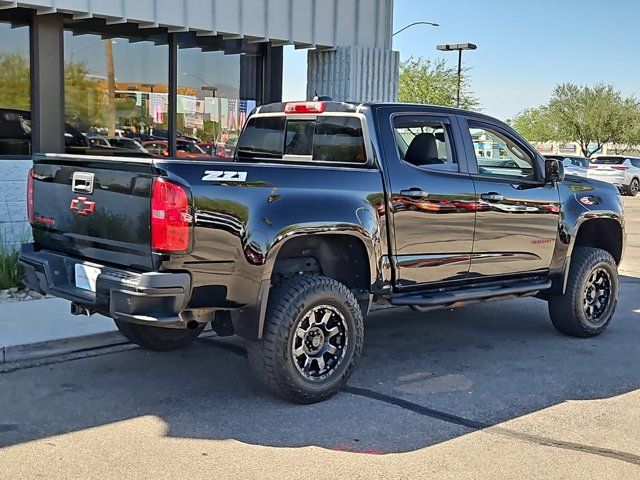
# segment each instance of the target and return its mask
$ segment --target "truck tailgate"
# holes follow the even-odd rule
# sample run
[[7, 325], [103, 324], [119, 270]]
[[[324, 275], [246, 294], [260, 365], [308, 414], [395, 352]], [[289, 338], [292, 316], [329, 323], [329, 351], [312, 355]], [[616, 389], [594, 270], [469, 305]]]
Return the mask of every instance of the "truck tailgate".
[[138, 271], [152, 270], [153, 266], [150, 236], [150, 202], [153, 177], [152, 159], [114, 159], [94, 157], [63, 155], [34, 156], [33, 185], [33, 235], [36, 248], [60, 252], [99, 263], [122, 265]]

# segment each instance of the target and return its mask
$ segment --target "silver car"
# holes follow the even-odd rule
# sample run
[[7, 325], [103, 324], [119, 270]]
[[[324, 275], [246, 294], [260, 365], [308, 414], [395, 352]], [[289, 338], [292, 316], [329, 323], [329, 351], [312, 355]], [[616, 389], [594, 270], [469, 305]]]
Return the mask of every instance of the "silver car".
[[563, 163], [564, 169], [566, 174], [570, 175], [574, 175], [582, 177], [587, 177], [587, 174], [590, 163], [590, 161], [588, 158], [579, 156], [563, 155], [545, 155], [545, 158], [559, 160], [558, 161]]
[[594, 159], [588, 169], [588, 178], [599, 180], [614, 184], [625, 194], [632, 196], [636, 196], [640, 190], [640, 157], [634, 157], [610, 155], [608, 156], [599, 156]]

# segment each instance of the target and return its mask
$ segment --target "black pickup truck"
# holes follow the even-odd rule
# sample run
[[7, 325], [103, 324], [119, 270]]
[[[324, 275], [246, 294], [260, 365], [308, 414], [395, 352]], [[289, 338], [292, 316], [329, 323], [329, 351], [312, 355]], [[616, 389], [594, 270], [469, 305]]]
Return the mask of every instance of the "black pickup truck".
[[71, 300], [73, 313], [109, 315], [129, 340], [152, 350], [170, 350], [189, 344], [209, 323], [220, 336], [238, 335], [247, 339], [249, 360], [256, 373], [269, 389], [294, 402], [311, 403], [331, 397], [347, 381], [361, 352], [364, 338], [363, 318], [374, 303], [407, 306], [422, 312], [492, 300], [535, 296], [548, 302], [552, 324], [563, 334], [586, 338], [603, 333], [614, 315], [619, 292], [617, 267], [623, 255], [624, 225], [620, 196], [613, 185], [567, 175], [556, 160], [546, 160], [508, 125], [481, 114], [440, 107], [403, 104], [357, 104], [315, 101], [264, 105], [253, 112], [240, 138], [233, 162], [47, 155], [36, 156], [29, 176], [28, 203], [34, 242], [24, 246], [20, 258], [29, 288]]

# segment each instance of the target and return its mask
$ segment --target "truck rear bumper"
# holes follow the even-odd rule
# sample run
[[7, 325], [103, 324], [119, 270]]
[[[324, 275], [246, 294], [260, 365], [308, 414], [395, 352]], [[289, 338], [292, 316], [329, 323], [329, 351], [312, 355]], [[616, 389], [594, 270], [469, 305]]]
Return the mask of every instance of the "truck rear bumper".
[[101, 272], [96, 279], [96, 292], [76, 287], [75, 265], [84, 261], [72, 257], [44, 250], [36, 251], [31, 243], [22, 247], [19, 261], [25, 272], [25, 285], [38, 292], [64, 298], [93, 312], [109, 316], [117, 320], [169, 328], [187, 328], [188, 321], [180, 316], [187, 306], [191, 290], [191, 276], [187, 273], [169, 273], [159, 272], [139, 273], [103, 266], [99, 267]]

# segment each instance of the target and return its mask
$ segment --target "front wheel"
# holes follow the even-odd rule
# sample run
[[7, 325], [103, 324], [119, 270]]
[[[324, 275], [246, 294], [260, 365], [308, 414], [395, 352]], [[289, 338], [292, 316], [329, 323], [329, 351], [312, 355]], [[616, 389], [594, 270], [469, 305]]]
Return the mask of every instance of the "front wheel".
[[149, 350], [156, 351], [172, 351], [185, 347], [197, 338], [205, 328], [206, 324], [200, 326], [193, 330], [174, 329], [149, 326], [114, 320], [118, 329], [129, 341]]
[[567, 335], [585, 338], [599, 335], [605, 330], [613, 318], [618, 301], [619, 291], [619, 283], [617, 267], [614, 259], [609, 253], [601, 249], [586, 247], [577, 247], [572, 256], [567, 287], [565, 294], [552, 296], [549, 301], [549, 311], [552, 322], [556, 329]]
[[326, 277], [302, 275], [287, 280], [272, 289], [268, 303], [267, 318], [262, 339], [248, 344], [248, 359], [256, 375], [265, 386], [274, 393], [294, 403], [308, 404], [322, 401], [336, 394], [349, 378], [361, 353], [364, 335], [363, 318], [357, 301], [352, 292], [343, 284]]

